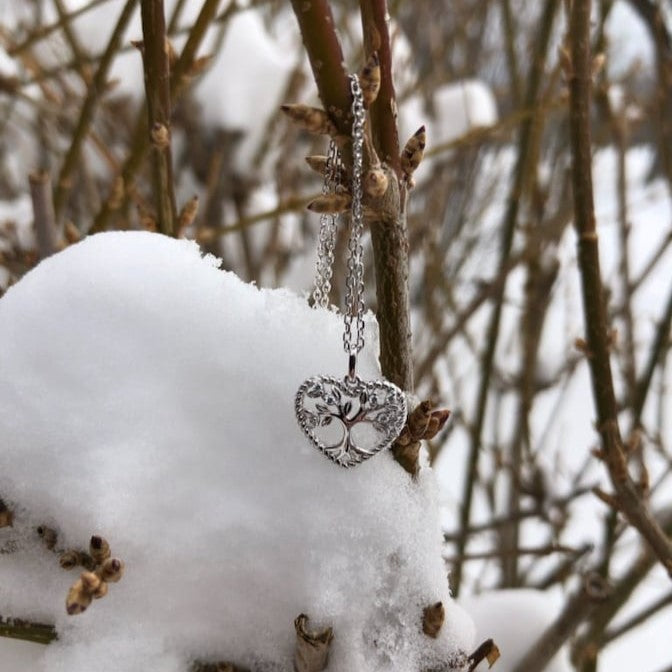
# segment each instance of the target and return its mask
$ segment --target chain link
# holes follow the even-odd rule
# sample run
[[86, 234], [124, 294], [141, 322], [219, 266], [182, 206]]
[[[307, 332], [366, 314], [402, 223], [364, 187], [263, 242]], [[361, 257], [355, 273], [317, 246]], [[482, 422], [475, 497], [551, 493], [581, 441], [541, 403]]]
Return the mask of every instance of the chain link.
[[349, 254], [347, 266], [346, 292], [344, 322], [345, 327], [343, 339], [345, 352], [354, 356], [364, 347], [363, 254], [361, 239], [363, 225], [362, 192], [363, 149], [365, 116], [362, 92], [357, 75], [351, 75], [349, 79], [352, 98], [352, 114], [353, 118], [352, 131], [352, 146], [353, 160], [351, 194], [352, 198], [350, 214], [350, 235], [348, 245]]
[[[316, 274], [313, 295], [313, 302], [315, 306], [327, 308], [329, 304], [329, 297], [333, 272], [335, 242], [337, 225], [337, 217], [333, 214], [322, 214], [320, 218], [320, 226], [318, 242], [318, 252], [316, 266]], [[324, 195], [334, 192], [340, 183], [340, 176], [342, 172], [342, 166], [339, 153], [335, 143], [331, 141], [328, 154], [322, 191]]]
[[[363, 152], [365, 116], [362, 92], [357, 75], [349, 76], [352, 99], [352, 149], [353, 159], [351, 189], [350, 230], [348, 249], [343, 342], [345, 351], [354, 363], [354, 356], [364, 347], [363, 256], [361, 237], [363, 228], [362, 191]], [[332, 214], [323, 214], [320, 219], [320, 226], [313, 300], [315, 306], [328, 307], [333, 270], [337, 217]], [[340, 183], [343, 167], [338, 149], [332, 140], [329, 149], [322, 192], [324, 195], [335, 192]]]

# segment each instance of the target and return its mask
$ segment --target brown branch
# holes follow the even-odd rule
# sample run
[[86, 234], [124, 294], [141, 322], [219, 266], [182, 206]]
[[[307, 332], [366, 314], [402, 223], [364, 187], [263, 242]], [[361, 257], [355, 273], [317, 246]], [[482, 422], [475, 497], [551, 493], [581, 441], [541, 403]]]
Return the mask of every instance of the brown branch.
[[401, 180], [400, 149], [397, 125], [396, 98], [393, 80], [390, 38], [388, 28], [389, 15], [386, 0], [360, 0], [360, 8], [362, 21], [365, 55], [369, 55], [377, 51], [381, 70], [381, 86], [377, 97], [370, 108], [371, 133], [374, 147], [379, 158], [390, 166], [396, 175]]
[[497, 548], [490, 551], [471, 553], [465, 553], [459, 556], [451, 557], [444, 557], [445, 562], [456, 562], [459, 558], [462, 562], [466, 561], [490, 559], [499, 559], [509, 557], [532, 556], [539, 557], [543, 557], [557, 553], [567, 554], [578, 557], [586, 553], [586, 547], [573, 547], [560, 544], [550, 544], [540, 547]]
[[45, 172], [29, 174], [30, 191], [34, 217], [34, 224], [37, 241], [38, 253], [42, 260], [57, 251], [58, 247], [59, 236], [52, 197], [51, 182], [49, 174]]
[[320, 100], [340, 134], [350, 136], [351, 130], [350, 103], [351, 99], [344, 58], [340, 42], [335, 30], [335, 23], [329, 2], [325, 0], [312, 0], [308, 2], [301, 0], [292, 0], [292, 5], [299, 27], [317, 87]]
[[619, 510], [649, 543], [668, 573], [672, 576], [672, 545], [650, 512], [637, 485], [629, 474], [618, 423], [618, 410], [614, 391], [610, 361], [611, 346], [603, 286], [601, 278], [592, 186], [590, 119], [591, 71], [590, 36], [590, 0], [575, 0], [572, 5], [568, 36], [570, 56], [566, 69], [570, 88], [569, 114], [575, 220], [578, 237], [578, 259], [582, 288], [584, 317], [589, 355], [588, 360], [597, 415], [597, 426], [601, 439], [603, 455], [615, 493], [614, 498]]
[[145, 75], [145, 88], [147, 104], [148, 126], [152, 151], [154, 196], [159, 232], [172, 236], [176, 230], [175, 222], [177, 209], [174, 188], [172, 165], [170, 120], [171, 116], [170, 89], [170, 76], [167, 49], [167, 39], [163, 0], [141, 0], [141, 11], [144, 42], [142, 52]]
[[32, 622], [27, 620], [19, 619], [7, 618], [0, 616], [0, 637], [12, 638], [39, 644], [48, 644], [58, 638], [56, 631], [53, 625]]

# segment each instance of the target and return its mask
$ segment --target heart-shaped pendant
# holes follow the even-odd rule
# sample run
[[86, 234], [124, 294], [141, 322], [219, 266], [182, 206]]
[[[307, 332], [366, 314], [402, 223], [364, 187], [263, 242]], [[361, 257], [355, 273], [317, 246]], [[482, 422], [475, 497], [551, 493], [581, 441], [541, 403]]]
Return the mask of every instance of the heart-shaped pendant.
[[327, 376], [317, 376], [306, 380], [299, 388], [295, 400], [295, 409], [298, 422], [305, 434], [316, 447], [335, 463], [346, 468], [359, 464], [389, 446], [398, 436], [406, 420], [407, 414], [405, 398], [401, 390], [389, 382], [380, 380], [364, 381], [356, 376], [347, 376], [343, 379]]

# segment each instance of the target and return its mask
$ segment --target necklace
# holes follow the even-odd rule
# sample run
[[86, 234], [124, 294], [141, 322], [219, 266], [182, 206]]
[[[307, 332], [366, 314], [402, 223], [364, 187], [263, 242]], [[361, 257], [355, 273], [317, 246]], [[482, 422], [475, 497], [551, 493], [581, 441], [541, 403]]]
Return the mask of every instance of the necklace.
[[[295, 399], [295, 411], [299, 425], [313, 445], [336, 464], [346, 468], [357, 465], [391, 445], [398, 436], [406, 420], [407, 412], [405, 398], [401, 390], [386, 380], [364, 381], [356, 373], [357, 356], [364, 346], [363, 251], [361, 240], [363, 226], [362, 191], [363, 150], [365, 117], [362, 92], [357, 75], [351, 75], [349, 79], [352, 98], [352, 150], [353, 156], [350, 215], [343, 342], [348, 358], [348, 372], [344, 378], [320, 375], [305, 380], [298, 389]], [[313, 293], [315, 307], [327, 308], [333, 268], [337, 217], [333, 214], [322, 214], [320, 221], [315, 286]], [[327, 160], [322, 194], [334, 193], [339, 189], [343, 166], [340, 153], [332, 139]]]

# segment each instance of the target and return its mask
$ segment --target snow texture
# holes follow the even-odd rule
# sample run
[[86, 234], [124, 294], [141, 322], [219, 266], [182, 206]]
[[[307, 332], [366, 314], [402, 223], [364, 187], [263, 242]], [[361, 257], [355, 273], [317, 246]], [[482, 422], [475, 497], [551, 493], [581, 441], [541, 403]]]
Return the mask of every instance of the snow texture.
[[[294, 639], [293, 618], [305, 611], [313, 624], [334, 626], [329, 672], [415, 670], [447, 660], [456, 650], [471, 650], [474, 624], [449, 596], [441, 545], [436, 487], [432, 471], [424, 468], [414, 483], [386, 452], [350, 471], [335, 466], [307, 443], [294, 420], [293, 397], [301, 381], [314, 374], [345, 374], [341, 318], [333, 312], [309, 309], [305, 300], [285, 290], [260, 290], [219, 269], [217, 259], [202, 256], [196, 244], [147, 233], [118, 232], [95, 235], [42, 262], [0, 300], [0, 432], [3, 437], [0, 493], [16, 508], [15, 528], [0, 530], [0, 546], [19, 549], [0, 556], [0, 614], [56, 623], [61, 639], [45, 648], [31, 669], [53, 672], [134, 672], [141, 669], [184, 671], [191, 659], [227, 660], [259, 669], [290, 670]], [[81, 616], [66, 616], [64, 599], [77, 573], [60, 570], [56, 555], [37, 542], [34, 528], [44, 522], [59, 531], [57, 548], [85, 547], [91, 534], [103, 534], [127, 567], [125, 577]], [[421, 634], [423, 607], [440, 599], [446, 606], [447, 620], [437, 641]], [[378, 376], [375, 339], [371, 332], [359, 366], [363, 377]]]
[[[475, 622], [478, 642], [492, 637], [500, 650], [501, 655], [496, 664], [496, 672], [512, 672], [522, 660], [524, 656], [543, 633], [545, 629], [553, 623], [560, 611], [562, 603], [562, 595], [531, 589], [508, 589], [489, 592], [460, 599], [460, 603], [470, 614]], [[568, 651], [564, 646], [545, 668], [545, 672], [571, 672]]]

